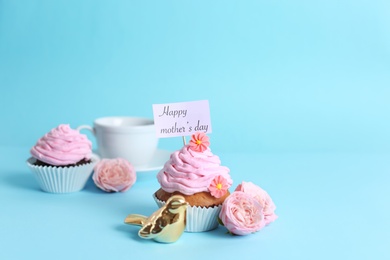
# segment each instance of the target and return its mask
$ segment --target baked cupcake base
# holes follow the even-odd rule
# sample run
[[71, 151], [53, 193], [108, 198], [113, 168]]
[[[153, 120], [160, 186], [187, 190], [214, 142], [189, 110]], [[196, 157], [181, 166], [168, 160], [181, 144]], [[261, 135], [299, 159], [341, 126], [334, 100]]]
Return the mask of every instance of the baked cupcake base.
[[36, 178], [41, 189], [46, 192], [53, 193], [67, 193], [76, 192], [82, 190], [85, 186], [87, 182], [93, 171], [94, 166], [98, 162], [99, 158], [97, 155], [93, 155], [90, 162], [82, 165], [67, 167], [45, 166], [35, 165], [35, 158], [32, 157], [27, 160], [27, 164], [30, 169], [33, 173]]
[[180, 192], [175, 192], [171, 193], [167, 192], [161, 188], [157, 190], [155, 194], [158, 199], [163, 201], [167, 201], [171, 196], [175, 195], [179, 195], [183, 196], [188, 203], [192, 206], [209, 207], [217, 206], [222, 204], [226, 198], [230, 195], [229, 191], [223, 196], [219, 198], [216, 198], [212, 196], [209, 192], [199, 192], [192, 195], [186, 195]]

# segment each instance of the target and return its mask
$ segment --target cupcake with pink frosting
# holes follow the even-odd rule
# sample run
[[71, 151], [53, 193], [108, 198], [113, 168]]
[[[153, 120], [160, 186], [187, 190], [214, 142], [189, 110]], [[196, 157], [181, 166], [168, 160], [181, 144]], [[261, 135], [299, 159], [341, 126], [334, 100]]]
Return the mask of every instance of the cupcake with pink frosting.
[[65, 124], [61, 124], [39, 139], [35, 145], [31, 148], [30, 152], [32, 156], [27, 160], [27, 164], [34, 174], [42, 190], [52, 193], [67, 193], [79, 191], [83, 189], [92, 172], [94, 167], [98, 160], [98, 157], [92, 153], [92, 144], [88, 139], [86, 135], [82, 134], [77, 130], [71, 129], [69, 125]]
[[161, 171], [157, 175], [157, 179], [162, 187], [154, 193], [154, 197], [158, 205], [161, 206], [173, 195], [180, 195], [184, 197], [188, 203], [187, 211], [186, 232], [201, 232], [215, 229], [218, 225], [218, 215], [224, 201], [229, 195], [229, 189], [232, 184], [232, 180], [229, 173], [229, 168], [222, 166], [219, 157], [213, 154], [208, 146], [210, 145], [209, 138], [203, 133], [195, 133], [192, 137], [189, 143], [177, 151], [173, 152]]

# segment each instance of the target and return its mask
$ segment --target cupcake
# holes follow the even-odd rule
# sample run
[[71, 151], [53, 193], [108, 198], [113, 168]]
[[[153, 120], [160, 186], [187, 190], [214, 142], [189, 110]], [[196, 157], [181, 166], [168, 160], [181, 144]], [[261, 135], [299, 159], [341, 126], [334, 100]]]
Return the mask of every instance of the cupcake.
[[27, 161], [28, 166], [34, 174], [42, 190], [51, 193], [67, 193], [79, 191], [83, 189], [92, 172], [94, 167], [98, 160], [98, 157], [92, 153], [92, 144], [84, 134], [80, 134], [79, 131], [72, 129], [66, 124], [62, 124], [55, 128], [38, 140], [36, 144], [30, 149], [31, 157]]
[[218, 225], [218, 215], [224, 201], [230, 194], [228, 190], [232, 184], [232, 180], [229, 173], [229, 168], [222, 166], [219, 157], [213, 154], [209, 147], [209, 139], [204, 133], [196, 133], [192, 137], [189, 143], [179, 150], [172, 153], [169, 160], [165, 164], [162, 170], [158, 172], [157, 179], [162, 187], [154, 193], [154, 198], [160, 207], [173, 195], [180, 195], [184, 197], [189, 204], [187, 211], [186, 232], [201, 232], [215, 229]]

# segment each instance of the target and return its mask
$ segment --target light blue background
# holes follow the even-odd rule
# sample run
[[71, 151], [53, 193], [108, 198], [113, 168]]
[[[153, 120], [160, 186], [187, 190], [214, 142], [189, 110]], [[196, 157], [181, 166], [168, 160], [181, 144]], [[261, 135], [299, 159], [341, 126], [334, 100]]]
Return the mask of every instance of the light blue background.
[[[390, 2], [386, 0], [326, 1], [261, 1], [190, 1], [186, 0], [168, 1], [38, 1], [0, 0], [0, 186], [0, 257], [20, 259], [31, 257], [69, 259], [77, 257], [130, 259], [143, 256], [154, 257], [172, 253], [181, 260], [184, 253], [191, 251], [194, 257], [242, 256], [241, 252], [250, 252], [250, 259], [389, 259], [389, 217], [390, 99]], [[280, 218], [258, 234], [245, 237], [226, 238], [223, 227], [214, 232], [198, 234], [184, 234], [177, 244], [167, 246], [137, 239], [136, 228], [123, 226], [123, 218], [129, 213], [149, 214], [156, 207], [150, 196], [158, 187], [154, 172], [140, 175], [135, 186], [128, 193], [108, 194], [101, 192], [90, 182], [81, 193], [57, 196], [41, 192], [25, 164], [31, 146], [46, 132], [61, 123], [68, 123], [73, 127], [83, 124], [91, 124], [97, 117], [119, 115], [152, 117], [152, 104], [200, 100], [209, 99], [212, 121], [211, 148], [231, 170], [234, 186], [243, 180], [252, 181], [267, 190], [275, 201]], [[180, 148], [182, 144], [179, 138], [159, 140], [161, 148], [172, 150]]]
[[[152, 117], [152, 104], [208, 99], [210, 103], [213, 128], [213, 149], [225, 151], [303, 152], [332, 151], [361, 152], [389, 152], [390, 140], [389, 100], [390, 94], [390, 1], [384, 1], [209, 1], [36, 1], [0, 0], [0, 50], [1, 120], [1, 145], [32, 145], [44, 133], [61, 123], [69, 123], [73, 127], [93, 121], [96, 117], [116, 115], [145, 116]], [[174, 148], [177, 141], [163, 140], [161, 145]]]

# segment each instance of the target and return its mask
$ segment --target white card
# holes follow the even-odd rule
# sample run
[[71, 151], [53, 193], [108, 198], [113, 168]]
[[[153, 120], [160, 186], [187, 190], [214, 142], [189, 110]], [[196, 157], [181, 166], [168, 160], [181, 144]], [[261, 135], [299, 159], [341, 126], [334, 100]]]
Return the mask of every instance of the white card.
[[212, 132], [211, 125], [209, 104], [208, 100], [202, 100], [200, 101], [185, 102], [164, 104], [154, 104], [153, 106], [154, 122], [156, 130], [156, 135], [160, 138], [180, 136], [188, 136], [197, 132], [210, 133]]

